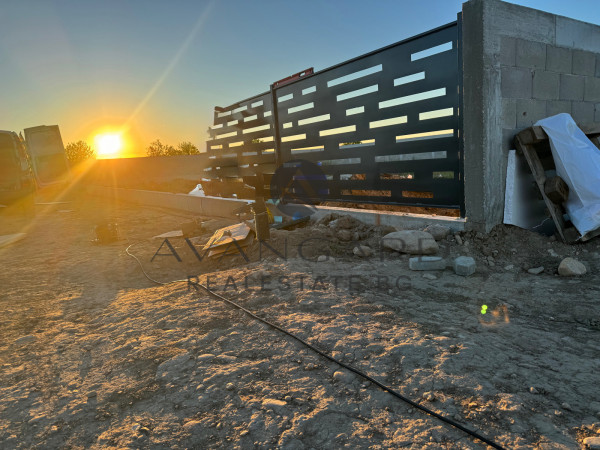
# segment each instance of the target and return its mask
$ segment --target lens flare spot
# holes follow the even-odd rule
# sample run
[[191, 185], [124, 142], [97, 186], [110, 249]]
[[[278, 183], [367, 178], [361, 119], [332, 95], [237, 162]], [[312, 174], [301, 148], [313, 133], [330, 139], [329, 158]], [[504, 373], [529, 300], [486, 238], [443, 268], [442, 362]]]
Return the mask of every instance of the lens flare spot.
[[484, 315], [487, 313], [487, 307], [488, 309], [487, 305], [482, 305], [481, 308], [481, 314]]

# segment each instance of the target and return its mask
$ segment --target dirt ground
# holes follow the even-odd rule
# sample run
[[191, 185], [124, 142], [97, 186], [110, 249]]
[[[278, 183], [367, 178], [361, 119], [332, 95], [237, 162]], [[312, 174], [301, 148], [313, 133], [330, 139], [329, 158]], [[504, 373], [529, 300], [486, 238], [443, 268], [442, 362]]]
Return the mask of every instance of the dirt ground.
[[[505, 448], [578, 448], [585, 437], [600, 435], [600, 285], [600, 239], [572, 247], [523, 230], [500, 226], [488, 236], [462, 232], [461, 246], [452, 235], [439, 242], [441, 257], [474, 256], [478, 272], [467, 278], [455, 275], [451, 268], [434, 272], [409, 271], [407, 255], [379, 248], [379, 238], [391, 230], [349, 222], [352, 240], [327, 220], [300, 229], [274, 232], [270, 244], [280, 255], [255, 243], [242, 255], [199, 261], [183, 238], [169, 239], [181, 263], [165, 245], [151, 261], [163, 241], [151, 237], [178, 228], [187, 218], [170, 212], [82, 197], [67, 204], [40, 207], [32, 224], [14, 214], [0, 215], [0, 235], [26, 231], [25, 239], [0, 249], [0, 448], [283, 448], [287, 449], [356, 448], [487, 448], [481, 442], [403, 402], [276, 331], [183, 282], [160, 286], [151, 283], [125, 250], [129, 245], [150, 276], [164, 282], [194, 275], [218, 293], [271, 320], [338, 359], [361, 370], [417, 402], [495, 440]], [[109, 245], [94, 245], [94, 226], [106, 219], [118, 223], [122, 240]], [[581, 278], [564, 278], [555, 273], [562, 258], [571, 255], [585, 264], [589, 272]], [[232, 222], [208, 219], [198, 242], [205, 243], [213, 231]], [[358, 242], [376, 251], [372, 257], [355, 256], [352, 251]], [[527, 272], [528, 268], [545, 267], [538, 276]]]

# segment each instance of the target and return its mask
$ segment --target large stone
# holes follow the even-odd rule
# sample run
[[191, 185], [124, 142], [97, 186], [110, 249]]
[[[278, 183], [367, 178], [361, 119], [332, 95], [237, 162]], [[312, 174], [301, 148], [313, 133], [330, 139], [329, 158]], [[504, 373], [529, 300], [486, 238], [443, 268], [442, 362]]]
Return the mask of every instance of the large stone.
[[426, 255], [434, 254], [438, 252], [439, 248], [437, 243], [431, 234], [427, 232], [418, 230], [402, 230], [387, 234], [382, 238], [384, 247], [400, 252], [409, 254]]
[[586, 274], [587, 270], [585, 266], [582, 263], [575, 259], [570, 257], [566, 257], [568, 258], [563, 259], [560, 264], [558, 270], [559, 275], [564, 276], [580, 276]]
[[20, 345], [24, 345], [32, 343], [36, 341], [36, 337], [32, 335], [28, 335], [18, 338], [15, 342], [15, 344]]
[[476, 263], [474, 258], [465, 256], [458, 256], [454, 261], [453, 267], [456, 274], [462, 276], [469, 276], [476, 272]]
[[434, 238], [437, 241], [439, 241], [446, 238], [450, 232], [450, 228], [449, 227], [437, 224], [434, 224], [427, 226], [423, 231], [430, 233]]
[[416, 271], [427, 270], [444, 270], [446, 267], [446, 261], [440, 257], [434, 256], [420, 256], [418, 257], [414, 257], [409, 259], [409, 268]]

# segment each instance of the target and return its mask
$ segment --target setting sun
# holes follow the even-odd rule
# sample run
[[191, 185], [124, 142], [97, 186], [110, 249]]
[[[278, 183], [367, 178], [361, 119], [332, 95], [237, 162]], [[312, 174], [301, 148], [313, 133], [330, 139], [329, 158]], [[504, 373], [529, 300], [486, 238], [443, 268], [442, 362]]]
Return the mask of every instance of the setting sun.
[[110, 133], [98, 134], [94, 139], [98, 158], [103, 158], [118, 157], [123, 145], [122, 139], [120, 134]]

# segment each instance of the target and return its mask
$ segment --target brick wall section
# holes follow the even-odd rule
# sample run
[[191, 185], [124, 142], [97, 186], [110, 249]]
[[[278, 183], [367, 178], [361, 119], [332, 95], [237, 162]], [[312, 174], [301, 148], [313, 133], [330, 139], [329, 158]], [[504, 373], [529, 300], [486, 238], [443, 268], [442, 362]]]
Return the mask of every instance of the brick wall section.
[[563, 112], [571, 114], [576, 122], [586, 124], [600, 121], [600, 53], [561, 47], [528, 40], [502, 36], [500, 42], [500, 52], [503, 146], [505, 150], [513, 147], [512, 140], [515, 133], [522, 129], [530, 126], [540, 119]]

